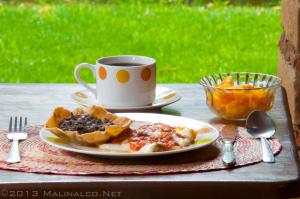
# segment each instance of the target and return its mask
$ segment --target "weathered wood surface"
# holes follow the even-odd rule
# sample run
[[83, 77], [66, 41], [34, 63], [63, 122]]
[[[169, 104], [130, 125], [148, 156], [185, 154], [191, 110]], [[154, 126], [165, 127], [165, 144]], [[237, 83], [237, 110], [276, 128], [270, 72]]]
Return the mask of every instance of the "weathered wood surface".
[[[255, 198], [285, 197], [292, 194], [297, 190], [298, 172], [298, 165], [295, 146], [290, 118], [287, 110], [286, 99], [284, 91], [278, 90], [275, 106], [270, 113], [277, 126], [277, 130], [276, 135], [280, 140], [283, 146], [282, 152], [276, 158], [276, 164], [261, 163], [250, 166], [229, 170], [225, 170], [209, 172], [161, 175], [135, 175], [127, 176], [121, 175], [73, 176], [34, 174], [0, 170], [0, 198], [2, 189], [5, 193], [14, 194], [16, 190], [21, 190], [23, 193], [33, 197], [35, 193], [39, 194], [39, 199], [51, 192], [44, 192], [48, 191], [74, 194], [75, 191], [82, 191], [85, 193], [88, 191], [112, 191], [121, 192], [117, 198], [185, 198], [207, 196], [214, 197]], [[79, 106], [71, 100], [70, 94], [81, 89], [78, 85], [72, 84], [0, 84], [0, 129], [7, 128], [10, 115], [27, 115], [31, 124], [43, 124], [56, 106], [63, 106], [69, 108], [74, 108]], [[162, 113], [179, 115], [205, 121], [212, 121], [215, 117], [206, 106], [205, 101], [204, 93], [202, 89], [199, 85], [191, 84], [167, 84], [167, 86], [176, 90], [183, 98], [178, 102], [163, 109]]]
[[297, 54], [300, 52], [300, 1], [298, 0], [282, 0], [281, 4], [282, 10], [281, 20], [284, 30], [287, 39], [289, 40]]
[[292, 66], [286, 59], [282, 53], [283, 52], [279, 52], [279, 59], [278, 74], [279, 76], [282, 80], [282, 85], [285, 89], [288, 97], [288, 101], [290, 112], [292, 117], [292, 121], [294, 125], [296, 131], [296, 127], [300, 125], [300, 88], [299, 90], [300, 84], [300, 70], [297, 69]]

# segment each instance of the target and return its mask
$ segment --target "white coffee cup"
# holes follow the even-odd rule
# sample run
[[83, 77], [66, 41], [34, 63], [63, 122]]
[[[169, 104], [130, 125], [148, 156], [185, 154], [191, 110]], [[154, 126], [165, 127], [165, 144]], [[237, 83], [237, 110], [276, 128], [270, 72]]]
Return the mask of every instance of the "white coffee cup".
[[[152, 58], [141, 56], [121, 55], [123, 56], [114, 56], [101, 58], [97, 60], [95, 65], [84, 63], [77, 65], [74, 71], [75, 77], [79, 84], [80, 84], [92, 92], [96, 96], [97, 102], [101, 105], [111, 107], [127, 107], [142, 106], [152, 104], [155, 98], [156, 80], [156, 61]], [[96, 80], [96, 88], [94, 88], [89, 85], [80, 78], [79, 71], [83, 68], [91, 69]]]

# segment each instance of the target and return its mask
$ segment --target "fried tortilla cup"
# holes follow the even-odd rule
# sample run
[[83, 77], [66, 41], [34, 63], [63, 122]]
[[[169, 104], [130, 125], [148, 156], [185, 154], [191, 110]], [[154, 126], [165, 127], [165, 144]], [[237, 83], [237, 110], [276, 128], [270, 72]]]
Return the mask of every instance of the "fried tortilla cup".
[[[107, 111], [103, 107], [97, 106], [92, 106], [84, 109], [78, 108], [72, 112], [62, 107], [59, 107], [55, 109], [52, 115], [46, 123], [45, 128], [60, 138], [69, 142], [70, 142], [82, 145], [97, 145], [101, 144], [105, 142], [111, 138], [118, 136], [123, 131], [127, 130], [132, 122], [129, 118], [123, 117], [119, 117]], [[64, 119], [72, 116], [73, 115], [81, 115], [84, 114], [88, 114], [102, 121], [105, 119], [107, 119], [113, 122], [113, 125], [105, 126], [105, 131], [95, 131], [81, 134], [77, 131], [64, 131], [58, 127], [60, 122]]]

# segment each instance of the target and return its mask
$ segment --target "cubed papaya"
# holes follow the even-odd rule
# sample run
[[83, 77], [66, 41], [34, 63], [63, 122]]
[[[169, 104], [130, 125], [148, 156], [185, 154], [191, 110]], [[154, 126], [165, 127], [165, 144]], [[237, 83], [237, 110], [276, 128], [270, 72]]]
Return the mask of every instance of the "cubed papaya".
[[234, 81], [232, 77], [230, 76], [228, 76], [224, 78], [220, 84], [215, 87], [224, 88], [228, 88], [234, 86]]
[[213, 106], [216, 111], [220, 112], [224, 112], [225, 110], [226, 102], [225, 104], [221, 96], [220, 95], [216, 95], [214, 92], [213, 97]]
[[235, 99], [234, 93], [230, 90], [226, 90], [218, 89], [214, 92], [214, 96], [216, 96], [216, 97], [221, 99], [224, 104], [226, 104]]
[[268, 92], [267, 92], [263, 90], [254, 90], [251, 92], [250, 99], [250, 108], [253, 110], [257, 109], [262, 111], [266, 111], [267, 110], [269, 105], [268, 104], [270, 103], [268, 97]]
[[247, 116], [247, 113], [248, 115], [250, 108], [249, 110], [249, 106], [243, 104], [237, 101], [233, 101], [229, 103], [226, 106], [226, 112], [225, 116], [229, 118], [239, 118]]

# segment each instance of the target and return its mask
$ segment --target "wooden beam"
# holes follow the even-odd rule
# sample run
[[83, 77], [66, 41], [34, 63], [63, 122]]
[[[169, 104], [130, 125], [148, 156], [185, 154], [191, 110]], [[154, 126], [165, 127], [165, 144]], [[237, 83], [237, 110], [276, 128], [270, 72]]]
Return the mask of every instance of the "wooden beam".
[[300, 1], [298, 0], [282, 0], [282, 15], [281, 20], [286, 34], [286, 38], [290, 41], [297, 52], [299, 52], [300, 50]]

